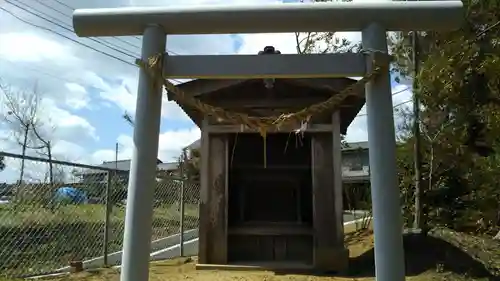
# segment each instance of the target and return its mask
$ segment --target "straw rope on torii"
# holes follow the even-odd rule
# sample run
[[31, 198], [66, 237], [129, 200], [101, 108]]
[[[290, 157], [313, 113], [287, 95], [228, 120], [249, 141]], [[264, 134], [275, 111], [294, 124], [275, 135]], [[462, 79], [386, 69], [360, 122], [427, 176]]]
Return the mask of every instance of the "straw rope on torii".
[[387, 70], [389, 66], [390, 59], [389, 55], [380, 51], [364, 50], [361, 52], [371, 57], [372, 67], [368, 71], [361, 79], [324, 101], [303, 108], [295, 112], [280, 114], [282, 115], [260, 117], [238, 112], [229, 111], [219, 107], [207, 104], [189, 95], [164, 78], [163, 71], [163, 58], [168, 53], [160, 53], [149, 58], [145, 61], [136, 58], [136, 64], [147, 72], [150, 76], [154, 87], [160, 87], [162, 83], [167, 91], [172, 94], [170, 98], [180, 104], [184, 104], [192, 107], [206, 115], [213, 116], [219, 120], [223, 120], [236, 125], [243, 125], [249, 128], [258, 130], [263, 138], [265, 138], [268, 130], [273, 127], [278, 129], [287, 125], [297, 126], [297, 131], [304, 131], [307, 123], [312, 116], [337, 107], [348, 97], [353, 96], [360, 96], [364, 92], [359, 90], [367, 83], [373, 79], [380, 73]]

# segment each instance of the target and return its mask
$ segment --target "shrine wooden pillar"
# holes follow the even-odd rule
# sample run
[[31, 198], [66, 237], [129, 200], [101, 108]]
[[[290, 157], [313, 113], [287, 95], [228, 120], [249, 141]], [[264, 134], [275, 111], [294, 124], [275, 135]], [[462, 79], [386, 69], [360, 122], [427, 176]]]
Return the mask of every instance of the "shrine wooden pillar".
[[226, 160], [227, 158], [227, 138], [225, 134], [210, 134], [208, 128], [208, 120], [204, 120], [202, 128], [201, 147], [201, 163], [200, 176], [201, 180], [199, 213], [200, 211], [199, 238], [199, 245], [198, 264], [227, 264], [227, 258], [227, 177], [228, 177]]
[[314, 268], [323, 271], [342, 271], [348, 267], [348, 252], [344, 246], [342, 193], [341, 153], [340, 120], [338, 112], [334, 112], [332, 119], [332, 133], [319, 133], [313, 134], [312, 141], [312, 164], [313, 208], [314, 246], [313, 245]]

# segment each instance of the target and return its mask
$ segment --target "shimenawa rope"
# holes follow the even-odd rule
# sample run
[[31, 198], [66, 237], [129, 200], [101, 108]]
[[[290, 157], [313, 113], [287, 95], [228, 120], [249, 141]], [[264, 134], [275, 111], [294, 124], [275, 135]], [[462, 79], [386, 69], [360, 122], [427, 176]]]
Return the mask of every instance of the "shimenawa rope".
[[355, 83], [347, 87], [338, 93], [333, 95], [325, 101], [308, 106], [295, 112], [283, 114], [276, 116], [267, 116], [263, 117], [253, 116], [243, 113], [229, 111], [219, 107], [207, 104], [187, 94], [166, 79], [163, 74], [163, 63], [164, 57], [169, 54], [162, 53], [152, 56], [145, 62], [140, 59], [136, 59], [136, 64], [147, 72], [150, 76], [154, 87], [160, 87], [162, 83], [167, 91], [173, 94], [171, 98], [178, 103], [193, 107], [199, 111], [206, 115], [213, 116], [222, 121], [227, 121], [236, 125], [244, 125], [249, 128], [258, 130], [265, 142], [268, 130], [273, 127], [277, 129], [284, 126], [289, 125], [296, 126], [299, 132], [304, 130], [308, 126], [305, 126], [312, 116], [337, 107], [348, 97], [361, 95], [364, 91], [360, 91], [366, 84], [382, 72], [387, 70], [389, 66], [388, 54], [379, 51], [369, 50], [364, 50], [363, 53], [370, 56], [372, 64], [371, 69], [359, 80]]

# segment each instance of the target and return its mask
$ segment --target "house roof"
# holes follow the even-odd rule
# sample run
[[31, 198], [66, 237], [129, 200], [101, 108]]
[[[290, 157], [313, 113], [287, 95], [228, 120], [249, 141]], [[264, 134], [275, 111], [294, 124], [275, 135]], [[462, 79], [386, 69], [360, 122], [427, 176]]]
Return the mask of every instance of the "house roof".
[[102, 164], [98, 165], [98, 167], [103, 168], [121, 170], [129, 170], [130, 168], [131, 160], [120, 160], [116, 161], [104, 161]]
[[186, 146], [185, 149], [191, 150], [195, 149], [199, 149], [201, 146], [201, 139], [199, 139]]
[[[106, 170], [129, 171], [131, 165], [131, 161], [129, 158], [128, 160], [110, 161], [106, 161], [101, 164], [96, 166], [96, 169], [92, 169], [84, 171], [79, 174], [98, 174], [102, 173]], [[164, 171], [171, 171], [176, 170], [178, 165], [177, 162], [172, 162], [164, 163], [160, 160], [157, 160], [157, 169]]]
[[368, 141], [363, 141], [361, 142], [351, 142], [347, 143], [347, 146], [342, 148], [342, 151], [352, 151], [361, 149], [362, 150], [367, 149], [369, 148], [368, 143]]
[[[224, 96], [229, 92], [233, 95], [240, 95], [246, 89], [250, 88], [251, 91], [257, 93], [265, 93], [266, 90], [261, 79], [245, 79], [241, 80], [231, 79], [198, 79], [176, 85], [176, 87], [183, 91], [188, 95], [196, 99], [201, 99], [207, 95], [220, 95]], [[284, 85], [293, 91], [302, 94], [317, 93], [324, 94], [328, 96], [335, 95], [349, 86], [357, 82], [357, 80], [348, 78], [323, 78], [293, 79], [275, 79], [276, 84]], [[345, 134], [349, 125], [361, 109], [365, 103], [364, 94], [355, 97], [351, 96], [345, 100], [340, 108], [341, 126], [341, 132]], [[190, 106], [179, 101], [178, 103], [181, 107], [192, 120], [196, 124], [200, 127], [204, 114]], [[200, 145], [194, 143], [195, 147]]]
[[166, 171], [173, 171], [177, 169], [178, 167], [178, 163], [176, 162], [169, 162], [167, 163], [161, 163], [157, 165], [157, 167], [159, 170]]

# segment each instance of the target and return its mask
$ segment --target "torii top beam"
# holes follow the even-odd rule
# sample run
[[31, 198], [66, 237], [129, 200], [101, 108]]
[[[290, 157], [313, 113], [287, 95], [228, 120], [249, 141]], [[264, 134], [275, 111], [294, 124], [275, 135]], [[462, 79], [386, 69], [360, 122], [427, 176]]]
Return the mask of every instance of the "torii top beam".
[[456, 0], [438, 1], [358, 2], [344, 3], [340, 2], [330, 3], [296, 3], [261, 5], [224, 5], [185, 7], [139, 7], [92, 9], [79, 9], [74, 12], [73, 19], [74, 32], [80, 37], [101, 36], [123, 36], [142, 35], [146, 26], [153, 24], [162, 26], [166, 34], [217, 34], [250, 33], [316, 32], [337, 31], [359, 31], [375, 21], [389, 31], [431, 30], [438, 31], [451, 30], [459, 27], [464, 18], [461, 1]]

